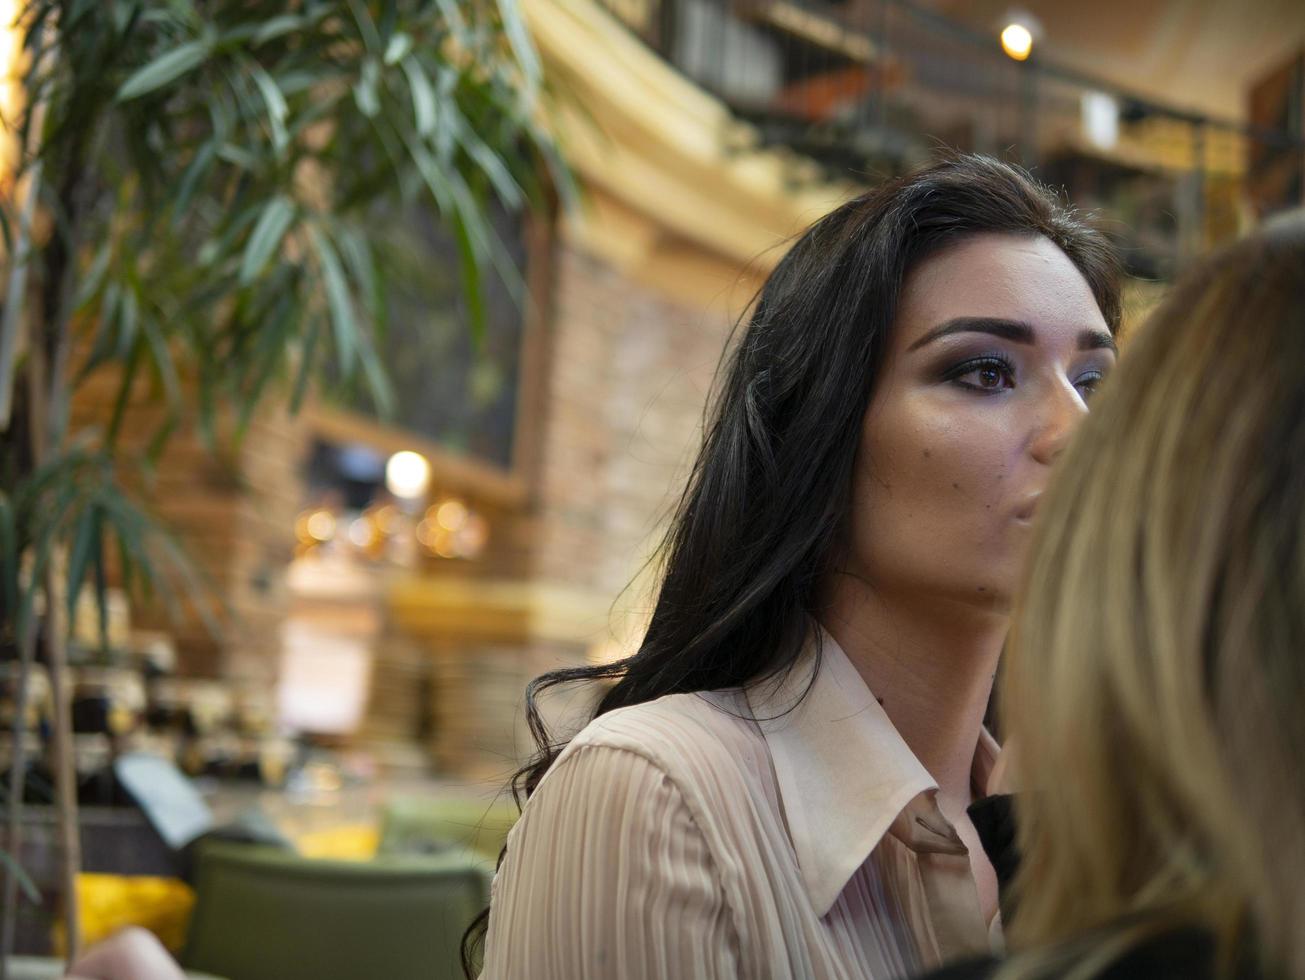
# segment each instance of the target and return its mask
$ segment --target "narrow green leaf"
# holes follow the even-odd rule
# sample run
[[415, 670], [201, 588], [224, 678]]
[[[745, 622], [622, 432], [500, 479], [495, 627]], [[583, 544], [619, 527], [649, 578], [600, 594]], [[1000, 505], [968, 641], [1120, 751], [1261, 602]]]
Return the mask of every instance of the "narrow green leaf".
[[490, 180], [501, 201], [511, 210], [524, 205], [524, 193], [504, 162], [485, 142], [465, 120], [452, 111], [449, 115], [449, 123], [459, 142]]
[[449, 184], [453, 197], [454, 209], [463, 224], [476, 256], [482, 260], [490, 254], [486, 208], [479, 195], [473, 193], [460, 171], [454, 170], [448, 173]]
[[539, 60], [515, 0], [496, 0], [504, 32], [513, 52], [527, 79], [532, 85], [537, 84], [542, 75]]
[[155, 469], [168, 440], [175, 429], [179, 419], [178, 413], [173, 412], [168, 414], [152, 436], [146, 450], [145, 459], [146, 465], [151, 472]]
[[380, 35], [366, 8], [356, 0], [347, 0], [348, 5], [359, 28], [359, 32], [368, 50], [372, 52], [379, 52], [382, 47]]
[[148, 551], [141, 522], [126, 499], [119, 496], [110, 496], [104, 500], [106, 530], [116, 543], [120, 562], [124, 568], [131, 569], [133, 577], [140, 581], [142, 594], [149, 597], [160, 591], [158, 570]]
[[417, 132], [423, 138], [427, 138], [435, 132], [437, 123], [436, 96], [430, 80], [416, 57], [411, 55], [403, 59], [401, 66], [407, 78], [412, 96]]
[[24, 870], [11, 855], [0, 848], [0, 864], [4, 865], [15, 879], [29, 901], [39, 905], [42, 900], [39, 892], [32, 880]]
[[376, 267], [366, 236], [353, 228], [337, 226], [334, 236], [339, 250], [354, 281], [369, 307], [373, 307], [378, 299]]
[[337, 355], [342, 370], [347, 374], [351, 369], [356, 357], [359, 333], [346, 279], [338, 256], [328, 237], [317, 228], [310, 226], [308, 230], [309, 239], [316, 255], [324, 283], [330, 312]]
[[378, 89], [380, 79], [378, 66], [374, 60], [369, 58], [363, 62], [359, 81], [354, 87], [355, 101], [363, 115], [368, 118], [373, 118], [380, 113], [380, 105]]
[[287, 14], [274, 17], [265, 22], [257, 32], [253, 35], [252, 46], [257, 47], [275, 38], [299, 29], [304, 26], [306, 22], [304, 16], [293, 14]]
[[242, 258], [239, 276], [240, 285], [246, 286], [252, 283], [264, 269], [267, 263], [282, 241], [295, 216], [295, 206], [288, 198], [279, 195], [268, 203], [251, 233]]
[[52, 488], [76, 479], [76, 471], [89, 460], [88, 454], [81, 450], [69, 450], [52, 459], [16, 487], [13, 494], [13, 505], [16, 515], [20, 515], [19, 524], [24, 519], [49, 518], [50, 509], [42, 498]]
[[[456, 106], [457, 98], [455, 91], [458, 85], [459, 73], [451, 68], [442, 66], [437, 69], [437, 87], [442, 106]], [[435, 148], [438, 159], [446, 167], [450, 165], [456, 142], [452, 126], [443, 126], [436, 131]]]
[[106, 434], [106, 443], [110, 448], [116, 443], [126, 411], [134, 381], [143, 356], [143, 345], [138, 342], [133, 346], [124, 366]]
[[257, 22], [244, 22], [222, 32], [218, 37], [216, 48], [220, 50], [229, 50], [240, 47], [246, 42], [251, 40], [260, 30], [262, 25]]
[[460, 256], [460, 269], [464, 296], [468, 311], [473, 343], [478, 351], [482, 346], [486, 329], [486, 318], [480, 272], [479, 257], [465, 220], [460, 213], [450, 216]]
[[168, 405], [175, 409], [181, 402], [180, 384], [172, 354], [155, 318], [148, 313], [141, 318], [142, 332], [145, 338], [158, 376], [163, 385]]
[[112, 538], [116, 545], [122, 590], [130, 597], [134, 597], [134, 585], [138, 577], [142, 578], [142, 587], [146, 584], [138, 570], [136, 561], [131, 551], [118, 533], [112, 521], [108, 520], [106, 524], [106, 535]]
[[99, 303], [95, 336], [92, 348], [77, 376], [78, 385], [98, 367], [108, 361], [115, 351], [114, 339], [116, 335], [121, 299], [121, 287], [117, 281], [110, 280], [105, 287]]
[[82, 511], [77, 520], [70, 552], [67, 575], [65, 599], [66, 603], [67, 625], [70, 635], [74, 625], [76, 609], [82, 583], [85, 577], [91, 557], [92, 550], [95, 546], [94, 538], [97, 528], [93, 506], [87, 505]]
[[247, 149], [232, 142], [224, 142], [217, 150], [217, 156], [225, 161], [248, 171], [257, 170], [258, 162], [256, 156]]
[[388, 67], [398, 63], [406, 57], [413, 48], [412, 38], [404, 32], [397, 32], [390, 39], [386, 48], [383, 60]]
[[162, 55], [136, 71], [122, 84], [116, 95], [117, 101], [129, 101], [156, 90], [198, 67], [208, 58], [213, 46], [212, 39], [202, 39], [186, 43]]
[[278, 154], [282, 152], [288, 143], [289, 139], [285, 124], [288, 108], [284, 97], [275, 80], [258, 63], [252, 63], [249, 69], [251, 77], [258, 88], [268, 109], [268, 116], [274, 147]]
[[[321, 82], [321, 77], [319, 73], [311, 71], [292, 71], [278, 74], [278, 85], [283, 95], [292, 96], [319, 86]], [[328, 100], [325, 105], [331, 104]]]
[[447, 28], [456, 39], [463, 40], [468, 32], [466, 23], [457, 5], [456, 0], [436, 0], [436, 5], [444, 16], [447, 23]]
[[569, 214], [573, 214], [578, 211], [581, 205], [581, 190], [574, 174], [554, 144], [546, 141], [539, 147], [545, 162], [552, 186], [556, 191], [561, 202], [563, 210]]
[[197, 150], [182, 176], [172, 206], [174, 226], [187, 217], [187, 209], [201, 181], [207, 173], [216, 157], [217, 145], [211, 140], [206, 142]]
[[125, 358], [136, 340], [139, 317], [139, 299], [134, 289], [129, 284], [122, 288], [118, 319], [117, 350], [119, 358]]
[[295, 415], [300, 410], [316, 360], [316, 350], [321, 330], [321, 319], [313, 316], [304, 342], [290, 403], [290, 414]]
[[106, 240], [98, 250], [95, 258], [83, 277], [74, 304], [75, 309], [80, 310], [98, 293], [103, 283], [112, 252], [112, 240]]
[[417, 164], [418, 171], [435, 201], [440, 212], [447, 213], [453, 206], [453, 193], [444, 172], [425, 146], [408, 140], [408, 146], [413, 162]]

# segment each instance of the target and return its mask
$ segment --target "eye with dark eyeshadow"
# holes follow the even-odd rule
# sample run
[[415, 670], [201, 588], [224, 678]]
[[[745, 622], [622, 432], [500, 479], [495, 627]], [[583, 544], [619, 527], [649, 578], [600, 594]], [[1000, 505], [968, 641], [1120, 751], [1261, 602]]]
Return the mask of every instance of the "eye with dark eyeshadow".
[[1107, 372], [1098, 369], [1094, 369], [1086, 372], [1075, 381], [1075, 387], [1079, 389], [1085, 401], [1093, 397], [1105, 380]]
[[965, 389], [985, 394], [994, 393], [1014, 387], [1015, 369], [1010, 360], [1004, 355], [993, 353], [970, 358], [948, 369], [942, 379]]

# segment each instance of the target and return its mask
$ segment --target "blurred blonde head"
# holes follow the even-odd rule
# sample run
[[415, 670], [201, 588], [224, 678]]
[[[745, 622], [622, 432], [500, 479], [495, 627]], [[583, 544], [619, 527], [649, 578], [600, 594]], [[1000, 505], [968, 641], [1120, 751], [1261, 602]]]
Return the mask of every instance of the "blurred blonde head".
[[1019, 756], [1021, 870], [1015, 886], [1018, 907], [1008, 930], [1014, 956], [1003, 976], [1090, 976], [1129, 946], [1157, 930], [1200, 925], [1212, 931], [1227, 965], [1239, 947], [1258, 951], [1270, 972], [1305, 978], [1305, 222], [1298, 215], [1215, 256], [1186, 278], [1143, 328], [1064, 459], [1043, 506], [1022, 602], [1016, 613], [1002, 691], [1003, 715]]

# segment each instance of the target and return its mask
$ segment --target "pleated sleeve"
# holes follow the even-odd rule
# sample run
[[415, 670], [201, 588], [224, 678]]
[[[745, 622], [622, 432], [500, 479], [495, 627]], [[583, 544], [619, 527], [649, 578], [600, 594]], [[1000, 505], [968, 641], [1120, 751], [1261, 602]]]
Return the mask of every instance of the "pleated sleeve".
[[727, 904], [705, 840], [679, 789], [661, 769], [636, 751], [599, 744], [573, 746], [540, 785], [510, 837], [506, 857], [495, 878], [482, 980], [678, 980], [691, 977], [712, 980], [738, 977], [737, 943]]

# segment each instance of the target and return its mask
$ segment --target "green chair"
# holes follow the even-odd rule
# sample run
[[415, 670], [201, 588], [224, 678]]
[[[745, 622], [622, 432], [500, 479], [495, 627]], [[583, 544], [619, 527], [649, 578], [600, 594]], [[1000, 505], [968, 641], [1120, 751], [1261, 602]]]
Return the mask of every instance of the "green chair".
[[383, 808], [378, 853], [393, 855], [437, 854], [451, 847], [468, 849], [487, 858], [491, 870], [519, 813], [512, 802], [498, 801], [490, 804], [467, 798], [413, 798], [394, 799]]
[[489, 879], [482, 862], [458, 850], [436, 856], [379, 858], [365, 863], [309, 859], [283, 851], [247, 845], [213, 842], [200, 847], [195, 884], [197, 899], [182, 964], [234, 980], [457, 980], [462, 977], [459, 954], [462, 933], [487, 903]]

